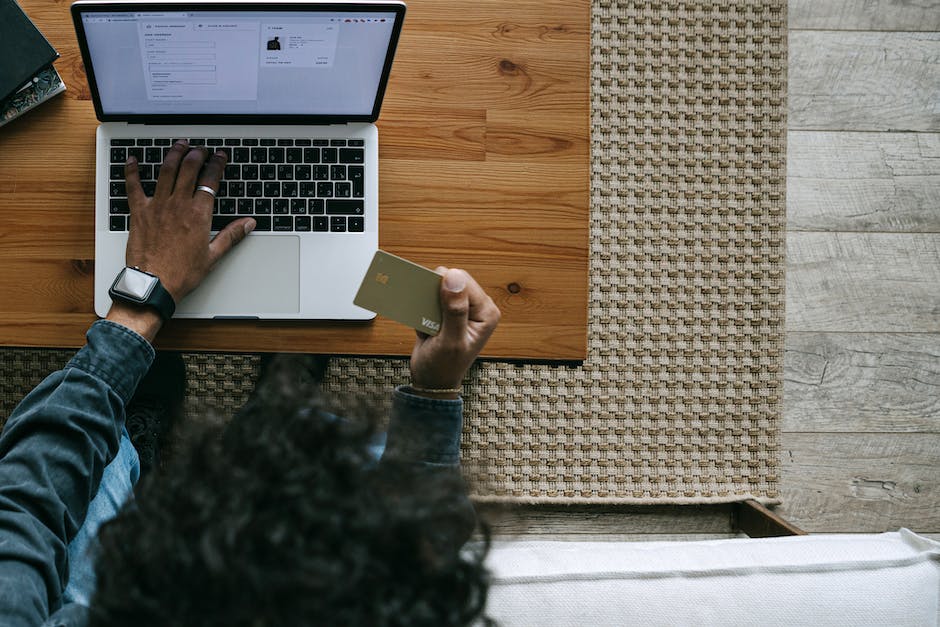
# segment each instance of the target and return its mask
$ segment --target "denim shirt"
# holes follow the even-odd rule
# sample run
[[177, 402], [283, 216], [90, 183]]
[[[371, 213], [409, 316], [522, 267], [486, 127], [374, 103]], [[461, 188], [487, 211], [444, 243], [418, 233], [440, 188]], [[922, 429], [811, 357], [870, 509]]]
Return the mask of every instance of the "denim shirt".
[[[67, 546], [83, 523], [89, 504], [96, 494], [105, 467], [116, 455], [125, 418], [125, 407], [154, 359], [154, 350], [145, 339], [125, 327], [105, 320], [94, 323], [86, 335], [87, 343], [62, 370], [50, 375], [20, 403], [8, 419], [0, 438], [0, 620], [4, 626], [39, 626], [53, 615], [50, 625], [84, 625], [88, 621], [85, 608], [71, 604], [63, 607], [63, 592], [68, 581]], [[454, 467], [458, 464], [462, 419], [462, 401], [431, 400], [410, 394], [407, 387], [394, 390], [385, 457], [408, 462]]]

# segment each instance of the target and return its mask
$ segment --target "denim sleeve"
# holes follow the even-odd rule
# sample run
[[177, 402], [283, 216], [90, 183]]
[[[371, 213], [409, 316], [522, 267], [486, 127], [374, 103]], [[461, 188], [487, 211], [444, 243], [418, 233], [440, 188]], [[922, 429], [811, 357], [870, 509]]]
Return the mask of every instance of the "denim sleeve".
[[[387, 436], [386, 448], [380, 464], [392, 466], [405, 466], [418, 474], [405, 473], [406, 485], [397, 487], [412, 491], [430, 490], [429, 494], [435, 494], [434, 507], [434, 538], [428, 538], [429, 546], [437, 547], [432, 551], [458, 551], [472, 535], [477, 525], [476, 513], [467, 493], [460, 466], [460, 447], [463, 406], [462, 400], [437, 400], [414, 395], [407, 386], [395, 389]], [[437, 478], [443, 479], [449, 491], [442, 494]], [[426, 511], [428, 503], [418, 500]]]
[[453, 400], [439, 400], [422, 397], [412, 393], [408, 386], [400, 386], [394, 392], [386, 446], [383, 460], [388, 460], [445, 466], [458, 466], [460, 458], [460, 444], [462, 428], [463, 403], [461, 399]]
[[51, 374], [21, 402], [9, 418], [0, 437], [0, 615], [5, 626], [39, 625], [62, 605], [62, 594], [68, 578], [67, 545], [83, 523], [89, 503], [96, 494], [104, 468], [116, 454], [125, 416], [125, 407], [154, 358], [154, 350], [147, 341], [125, 327], [106, 321], [98, 321], [88, 330], [86, 344], [61, 371]]

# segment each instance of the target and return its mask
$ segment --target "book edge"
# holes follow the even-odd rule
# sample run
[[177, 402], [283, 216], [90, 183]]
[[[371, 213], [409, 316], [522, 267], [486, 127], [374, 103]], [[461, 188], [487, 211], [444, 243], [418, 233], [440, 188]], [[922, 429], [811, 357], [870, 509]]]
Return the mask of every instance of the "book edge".
[[[8, 118], [3, 118], [2, 115], [7, 109], [7, 104], [10, 98], [0, 99], [0, 128], [18, 118], [27, 112], [32, 110], [51, 99], [67, 90], [67, 87], [57, 70], [51, 65], [45, 66], [30, 79], [29, 83], [40, 73], [48, 68], [50, 71], [54, 72], [60, 84], [52, 91], [46, 94], [42, 99], [32, 103], [28, 106], [17, 110], [16, 114]], [[11, 97], [16, 95], [20, 90], [11, 94]]]

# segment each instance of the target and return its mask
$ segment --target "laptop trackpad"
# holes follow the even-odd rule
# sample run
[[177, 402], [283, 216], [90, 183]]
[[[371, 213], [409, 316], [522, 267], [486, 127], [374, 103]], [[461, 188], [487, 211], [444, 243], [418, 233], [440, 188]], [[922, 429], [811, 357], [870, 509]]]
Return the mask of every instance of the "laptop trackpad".
[[299, 313], [300, 303], [299, 267], [300, 263], [300, 242], [298, 237], [288, 235], [268, 236], [253, 233], [228, 253], [198, 288], [180, 303], [177, 309], [178, 313], [204, 317], [225, 316], [257, 316]]

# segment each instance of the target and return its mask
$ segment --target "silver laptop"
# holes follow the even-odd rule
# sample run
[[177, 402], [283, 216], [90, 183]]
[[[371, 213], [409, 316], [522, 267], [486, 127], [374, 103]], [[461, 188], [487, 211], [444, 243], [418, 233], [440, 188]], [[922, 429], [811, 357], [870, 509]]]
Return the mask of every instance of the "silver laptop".
[[369, 319], [375, 315], [352, 302], [378, 243], [378, 135], [375, 127], [405, 13], [403, 2], [219, 1], [116, 2], [104, 0], [80, 0], [72, 5], [72, 14], [97, 115], [96, 190], [95, 311], [103, 317], [111, 305], [107, 290], [123, 266], [129, 218], [122, 166], [130, 153], [139, 159], [145, 191], [150, 195], [165, 153], [178, 138], [228, 152], [230, 159], [215, 205], [213, 232], [239, 217], [254, 216], [259, 226], [220, 263], [198, 289], [177, 305], [176, 318]]

